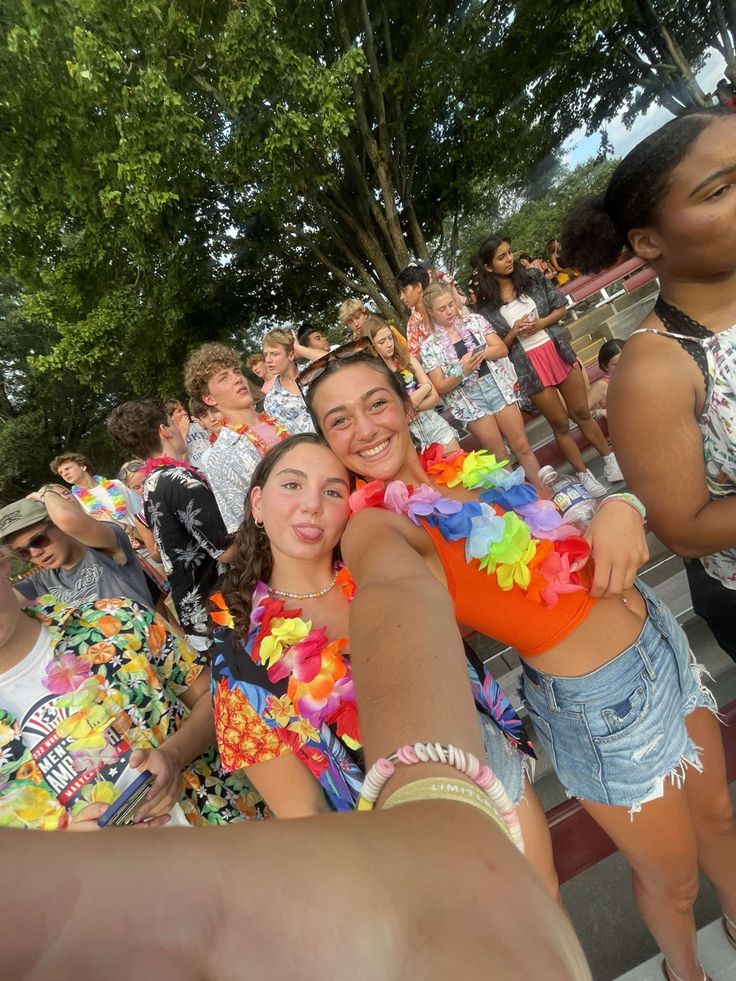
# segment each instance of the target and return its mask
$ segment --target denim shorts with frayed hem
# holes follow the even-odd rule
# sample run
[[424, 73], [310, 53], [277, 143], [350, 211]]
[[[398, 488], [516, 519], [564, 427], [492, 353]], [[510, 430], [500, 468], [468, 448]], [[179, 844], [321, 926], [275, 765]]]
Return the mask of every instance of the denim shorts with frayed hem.
[[576, 797], [598, 803], [628, 807], [633, 815], [647, 802], [662, 796], [667, 780], [680, 787], [690, 766], [702, 770], [698, 749], [685, 728], [685, 717], [701, 706], [717, 713], [714, 697], [701, 680], [703, 672], [690, 651], [687, 637], [666, 605], [643, 583], [636, 584], [647, 605], [648, 617], [635, 643], [597, 670], [580, 677], [559, 677], [545, 674], [523, 663], [522, 692], [538, 737], [569, 797]]

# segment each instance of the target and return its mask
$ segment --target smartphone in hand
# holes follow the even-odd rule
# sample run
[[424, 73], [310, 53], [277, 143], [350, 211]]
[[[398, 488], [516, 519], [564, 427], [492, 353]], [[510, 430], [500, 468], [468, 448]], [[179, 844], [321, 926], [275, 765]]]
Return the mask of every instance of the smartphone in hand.
[[97, 821], [98, 827], [103, 828], [109, 826], [119, 827], [133, 822], [136, 814], [149, 792], [154, 781], [154, 775], [148, 770], [144, 770], [136, 779], [105, 812]]
[[477, 356], [485, 351], [486, 347], [485, 343], [472, 347], [471, 353], [475, 356]]

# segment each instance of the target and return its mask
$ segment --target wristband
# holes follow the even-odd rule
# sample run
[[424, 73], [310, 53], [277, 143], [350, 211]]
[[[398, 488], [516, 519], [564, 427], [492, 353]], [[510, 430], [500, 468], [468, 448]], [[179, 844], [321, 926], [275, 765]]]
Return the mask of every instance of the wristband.
[[430, 800], [449, 800], [471, 806], [485, 814], [504, 834], [509, 840], [513, 841], [510, 831], [502, 816], [486, 794], [471, 784], [464, 781], [445, 782], [436, 778], [424, 778], [410, 783], [393, 792], [385, 802], [382, 809], [388, 809], [408, 803]]
[[601, 503], [599, 508], [611, 501], [620, 501], [627, 504], [635, 509], [640, 516], [643, 524], [646, 524], [646, 509], [642, 502], [633, 494], [626, 492], [620, 492], [607, 496]]
[[438, 763], [453, 767], [465, 775], [485, 793], [507, 826], [512, 841], [523, 851], [523, 840], [518, 815], [503, 785], [496, 775], [487, 765], [483, 765], [472, 753], [466, 753], [451, 744], [429, 743], [416, 743], [400, 747], [387, 758], [379, 758], [367, 771], [356, 807], [358, 811], [371, 810], [388, 780], [393, 776], [398, 764], [409, 765], [424, 763]]

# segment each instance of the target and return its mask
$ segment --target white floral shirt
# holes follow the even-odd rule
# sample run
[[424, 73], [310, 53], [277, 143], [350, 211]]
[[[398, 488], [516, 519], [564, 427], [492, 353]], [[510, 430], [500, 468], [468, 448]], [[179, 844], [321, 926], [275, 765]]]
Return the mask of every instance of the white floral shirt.
[[280, 377], [276, 377], [264, 400], [264, 411], [287, 429], [292, 436], [307, 432], [316, 432], [315, 427], [304, 400], [301, 396], [288, 391], [283, 387]]
[[[421, 349], [421, 362], [427, 373], [438, 368], [447, 376], [452, 365], [459, 364], [459, 358], [446, 332], [441, 328], [434, 326], [429, 336], [423, 343]], [[474, 386], [478, 383], [479, 376], [477, 368], [458, 387], [442, 395], [442, 399], [459, 422], [469, 422], [478, 418], [478, 410], [472, 398]], [[518, 400], [518, 384], [515, 370], [507, 357], [486, 363], [501, 393], [510, 405]], [[479, 314], [469, 313], [457, 322], [458, 330], [471, 338], [474, 346], [485, 342], [487, 334], [495, 332], [492, 326]]]
[[245, 435], [239, 434], [227, 427], [222, 427], [206, 459], [205, 471], [226, 527], [228, 533], [234, 533], [243, 522], [244, 505], [253, 472], [261, 457], [255, 446]]

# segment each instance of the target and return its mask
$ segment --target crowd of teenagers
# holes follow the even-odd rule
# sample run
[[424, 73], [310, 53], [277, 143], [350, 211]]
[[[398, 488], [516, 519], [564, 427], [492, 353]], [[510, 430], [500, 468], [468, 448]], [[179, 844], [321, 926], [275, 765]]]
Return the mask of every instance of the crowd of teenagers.
[[[161, 978], [230, 977], [246, 963], [255, 976], [279, 976], [278, 960], [319, 959], [321, 977], [492, 976], [511, 961], [520, 977], [586, 978], [587, 966], [562, 907], [547, 820], [533, 789], [534, 747], [512, 702], [458, 630], [458, 625], [514, 648], [521, 655], [521, 692], [537, 740], [562, 784], [611, 838], [632, 866], [635, 902], [664, 956], [661, 969], [671, 981], [702, 981], [693, 910], [701, 870], [711, 879], [721, 904], [725, 937], [736, 948], [736, 833], [716, 703], [683, 631], [665, 603], [636, 576], [648, 556], [644, 522], [685, 561], [694, 605], [727, 655], [736, 653], [736, 115], [720, 108], [685, 112], [639, 144], [617, 167], [604, 194], [581, 203], [549, 246], [549, 262], [516, 256], [504, 235], [489, 235], [474, 257], [466, 295], [422, 263], [399, 272], [396, 285], [410, 313], [405, 334], [353, 298], [337, 314], [351, 335], [336, 345], [314, 325], [266, 332], [261, 350], [248, 358], [218, 342], [191, 351], [182, 369], [189, 402], [129, 401], [108, 418], [109, 435], [130, 458], [113, 480], [101, 477], [86, 457], [70, 451], [50, 461], [55, 480], [0, 510], [4, 571], [0, 584], [0, 827], [72, 832], [127, 822], [136, 830], [35, 838], [32, 850], [11, 831], [0, 836], [4, 866], [21, 883], [4, 926], [8, 936], [37, 933], [38, 943], [4, 944], [12, 977], [25, 976], [43, 941], [48, 965], [89, 947], [84, 913], [107, 904], [109, 883], [126, 910], [127, 936], [110, 931], [105, 959], [136, 934], [136, 956]], [[649, 262], [659, 278], [660, 297], [639, 330], [600, 349], [601, 378], [590, 386], [564, 329], [564, 279], [612, 265], [627, 249]], [[585, 525], [561, 515], [526, 435], [523, 411], [536, 411], [548, 421], [560, 454], [598, 508]], [[73, 881], [77, 914], [61, 929], [64, 909], [50, 901], [58, 876]], [[603, 459], [604, 484], [587, 468], [570, 422]], [[155, 932], [139, 878], [159, 867]], [[190, 925], [206, 916], [219, 932], [215, 948], [200, 944]], [[243, 824], [187, 839], [158, 827]], [[8, 555], [29, 560], [35, 571], [10, 585]], [[258, 929], [243, 927], [255, 883], [261, 896]], [[78, 978], [99, 977], [101, 950], [85, 956]], [[329, 915], [339, 946], [325, 937], [323, 916]], [[142, 782], [136, 806], [120, 804]]]

